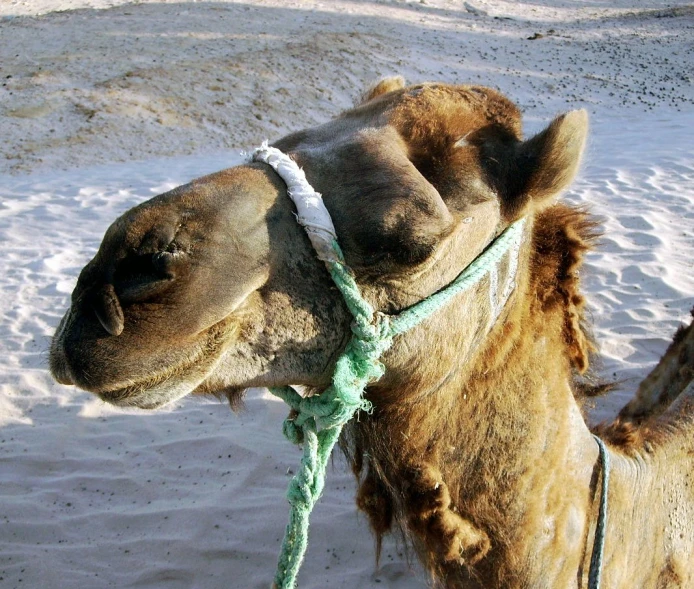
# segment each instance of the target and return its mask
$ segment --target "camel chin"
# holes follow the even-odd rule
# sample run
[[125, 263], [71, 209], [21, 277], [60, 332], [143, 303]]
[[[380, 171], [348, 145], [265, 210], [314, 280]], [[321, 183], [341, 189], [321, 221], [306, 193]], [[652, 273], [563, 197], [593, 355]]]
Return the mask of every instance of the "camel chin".
[[195, 382], [188, 382], [184, 381], [174, 382], [165, 381], [150, 388], [139, 385], [134, 385], [112, 391], [96, 393], [99, 398], [107, 403], [122, 407], [134, 407], [149, 410], [159, 409], [186, 396], [195, 389]]

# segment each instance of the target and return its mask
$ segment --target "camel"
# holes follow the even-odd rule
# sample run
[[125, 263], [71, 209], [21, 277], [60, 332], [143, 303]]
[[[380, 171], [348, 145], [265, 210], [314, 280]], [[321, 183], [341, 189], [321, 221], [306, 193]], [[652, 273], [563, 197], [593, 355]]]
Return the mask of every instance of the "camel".
[[[584, 414], [585, 400], [601, 388], [589, 371], [595, 347], [586, 324], [578, 270], [599, 232], [589, 212], [557, 201], [577, 172], [587, 135], [587, 113], [578, 110], [556, 117], [542, 132], [524, 141], [519, 109], [492, 88], [428, 83], [407, 87], [401, 78], [388, 78], [370, 88], [358, 105], [326, 124], [286, 136], [272, 145], [296, 161], [326, 204], [347, 263], [366, 300], [379, 312], [395, 314], [447, 286], [510, 224], [525, 219], [516, 273], [508, 255], [498, 264], [495, 289], [490, 276], [396, 339], [380, 359], [386, 372], [364, 392], [373, 409], [348, 423], [339, 440], [358, 481], [357, 506], [364, 511], [377, 538], [400, 530], [439, 587], [454, 588], [587, 588], [606, 471], [594, 433], [606, 442], [610, 468], [601, 580], [603, 588], [694, 587], [694, 327], [683, 330], [636, 400], [613, 422], [589, 429]], [[264, 162], [252, 162], [193, 181], [135, 207], [111, 224], [94, 258], [83, 270], [51, 346], [50, 370], [57, 381], [90, 391], [111, 404], [154, 409], [190, 393], [225, 396], [235, 408], [248, 388], [303, 385], [307, 395], [319, 394], [329, 386], [335, 362], [349, 340], [351, 315], [297, 220], [283, 180]]]

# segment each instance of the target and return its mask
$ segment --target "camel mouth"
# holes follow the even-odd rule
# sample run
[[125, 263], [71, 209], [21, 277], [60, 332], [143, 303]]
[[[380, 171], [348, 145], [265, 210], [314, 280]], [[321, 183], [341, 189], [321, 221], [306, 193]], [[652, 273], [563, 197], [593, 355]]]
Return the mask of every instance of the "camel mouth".
[[150, 375], [138, 381], [132, 381], [124, 386], [120, 385], [90, 391], [109, 404], [121, 407], [133, 407], [150, 410], [158, 409], [191, 393], [209, 377], [238, 331], [235, 323], [230, 326], [227, 319], [209, 328], [203, 337], [199, 340], [195, 350], [179, 364], [167, 367], [162, 371]]

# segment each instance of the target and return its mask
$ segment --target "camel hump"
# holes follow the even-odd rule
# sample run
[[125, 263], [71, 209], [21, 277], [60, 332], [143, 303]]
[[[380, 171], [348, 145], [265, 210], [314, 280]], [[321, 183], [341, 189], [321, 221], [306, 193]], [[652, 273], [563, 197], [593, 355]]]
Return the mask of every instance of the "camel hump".
[[[694, 319], [688, 326], [678, 329], [668, 349], [658, 364], [646, 378], [641, 382], [634, 398], [620, 411], [619, 418], [640, 423], [658, 416], [666, 411], [678, 414], [689, 413], [685, 408], [694, 406]], [[694, 318], [694, 308], [691, 314]]]
[[366, 89], [362, 94], [356, 105], [363, 104], [380, 96], [403, 88], [405, 87], [405, 79], [401, 76], [394, 76], [381, 79]]
[[650, 452], [657, 447], [668, 446], [670, 441], [681, 449], [683, 437], [694, 442], [691, 425], [694, 420], [694, 320], [686, 327], [681, 327], [676, 333], [670, 346], [656, 367], [641, 383], [635, 396], [621, 411], [615, 421], [598, 425], [595, 429], [596, 433], [627, 453], [639, 452], [644, 449]]

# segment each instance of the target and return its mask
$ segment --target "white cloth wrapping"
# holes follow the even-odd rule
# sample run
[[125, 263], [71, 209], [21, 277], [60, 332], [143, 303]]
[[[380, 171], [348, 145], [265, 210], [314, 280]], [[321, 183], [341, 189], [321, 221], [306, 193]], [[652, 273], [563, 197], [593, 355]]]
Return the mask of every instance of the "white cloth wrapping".
[[333, 245], [337, 238], [333, 222], [320, 194], [314, 190], [308, 182], [304, 172], [290, 157], [279, 150], [268, 146], [266, 142], [253, 152], [252, 160], [263, 162], [271, 166], [286, 183], [288, 194], [296, 206], [298, 223], [304, 227], [313, 246], [319, 258], [324, 262], [338, 261], [336, 252]]

